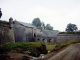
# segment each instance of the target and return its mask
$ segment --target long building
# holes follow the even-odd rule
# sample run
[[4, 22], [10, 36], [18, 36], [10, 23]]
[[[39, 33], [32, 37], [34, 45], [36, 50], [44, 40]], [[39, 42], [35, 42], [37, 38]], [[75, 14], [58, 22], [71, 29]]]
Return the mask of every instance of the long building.
[[29, 41], [27, 42], [39, 41], [43, 41], [47, 43], [51, 43], [56, 42], [57, 34], [60, 32], [57, 30], [52, 30], [54, 31], [49, 30], [41, 29], [43, 28], [38, 28], [31, 24], [17, 21], [14, 21], [13, 26], [14, 24], [14, 30], [15, 42], [25, 42]]

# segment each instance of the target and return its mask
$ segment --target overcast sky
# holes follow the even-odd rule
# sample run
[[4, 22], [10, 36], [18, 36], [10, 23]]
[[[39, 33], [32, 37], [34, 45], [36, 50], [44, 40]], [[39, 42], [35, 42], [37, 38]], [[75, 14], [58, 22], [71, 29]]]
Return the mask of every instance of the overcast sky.
[[1, 20], [5, 20], [9, 21], [7, 20], [11, 17], [13, 17], [14, 21], [16, 19], [18, 21], [29, 23], [31, 23], [34, 18], [39, 17], [41, 21], [42, 21], [46, 24], [48, 23], [55, 28], [54, 29], [54, 30], [65, 31], [65, 29], [68, 23], [76, 24], [79, 30], [80, 30], [80, 25], [79, 27], [80, 21], [80, 0], [0, 0], [0, 8], [2, 8], [2, 11], [3, 15], [1, 19]]

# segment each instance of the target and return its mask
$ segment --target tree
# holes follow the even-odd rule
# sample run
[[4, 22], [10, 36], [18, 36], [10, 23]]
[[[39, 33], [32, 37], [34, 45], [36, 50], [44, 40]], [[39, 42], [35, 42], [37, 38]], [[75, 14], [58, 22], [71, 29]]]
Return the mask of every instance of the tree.
[[54, 27], [50, 26], [50, 24], [47, 24], [45, 28], [47, 30], [53, 30], [53, 28]]
[[69, 23], [66, 28], [67, 33], [68, 32], [72, 32], [78, 30], [77, 26], [74, 24]]
[[41, 24], [41, 28], [45, 29], [45, 23], [43, 21]]
[[2, 15], [1, 7], [0, 10], [0, 19]]
[[37, 27], [41, 27], [41, 22], [39, 18], [34, 18], [34, 21], [33, 19], [32, 24], [36, 26]]

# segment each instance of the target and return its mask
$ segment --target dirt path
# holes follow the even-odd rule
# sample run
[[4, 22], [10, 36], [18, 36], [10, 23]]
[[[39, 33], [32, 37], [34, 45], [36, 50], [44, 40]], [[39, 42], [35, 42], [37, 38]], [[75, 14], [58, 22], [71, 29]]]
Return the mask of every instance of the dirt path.
[[47, 60], [80, 60], [80, 43], [75, 43], [77, 44], [73, 44], [68, 47], [65, 49], [61, 51], [49, 59]]

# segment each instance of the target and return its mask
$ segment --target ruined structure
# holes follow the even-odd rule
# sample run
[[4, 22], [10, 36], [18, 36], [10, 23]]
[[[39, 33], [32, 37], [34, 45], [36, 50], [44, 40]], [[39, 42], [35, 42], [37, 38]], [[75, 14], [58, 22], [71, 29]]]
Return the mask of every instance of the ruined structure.
[[0, 43], [10, 42], [13, 43], [15, 42], [14, 38], [13, 27], [13, 19], [11, 18], [10, 17], [9, 22], [0, 20]]

